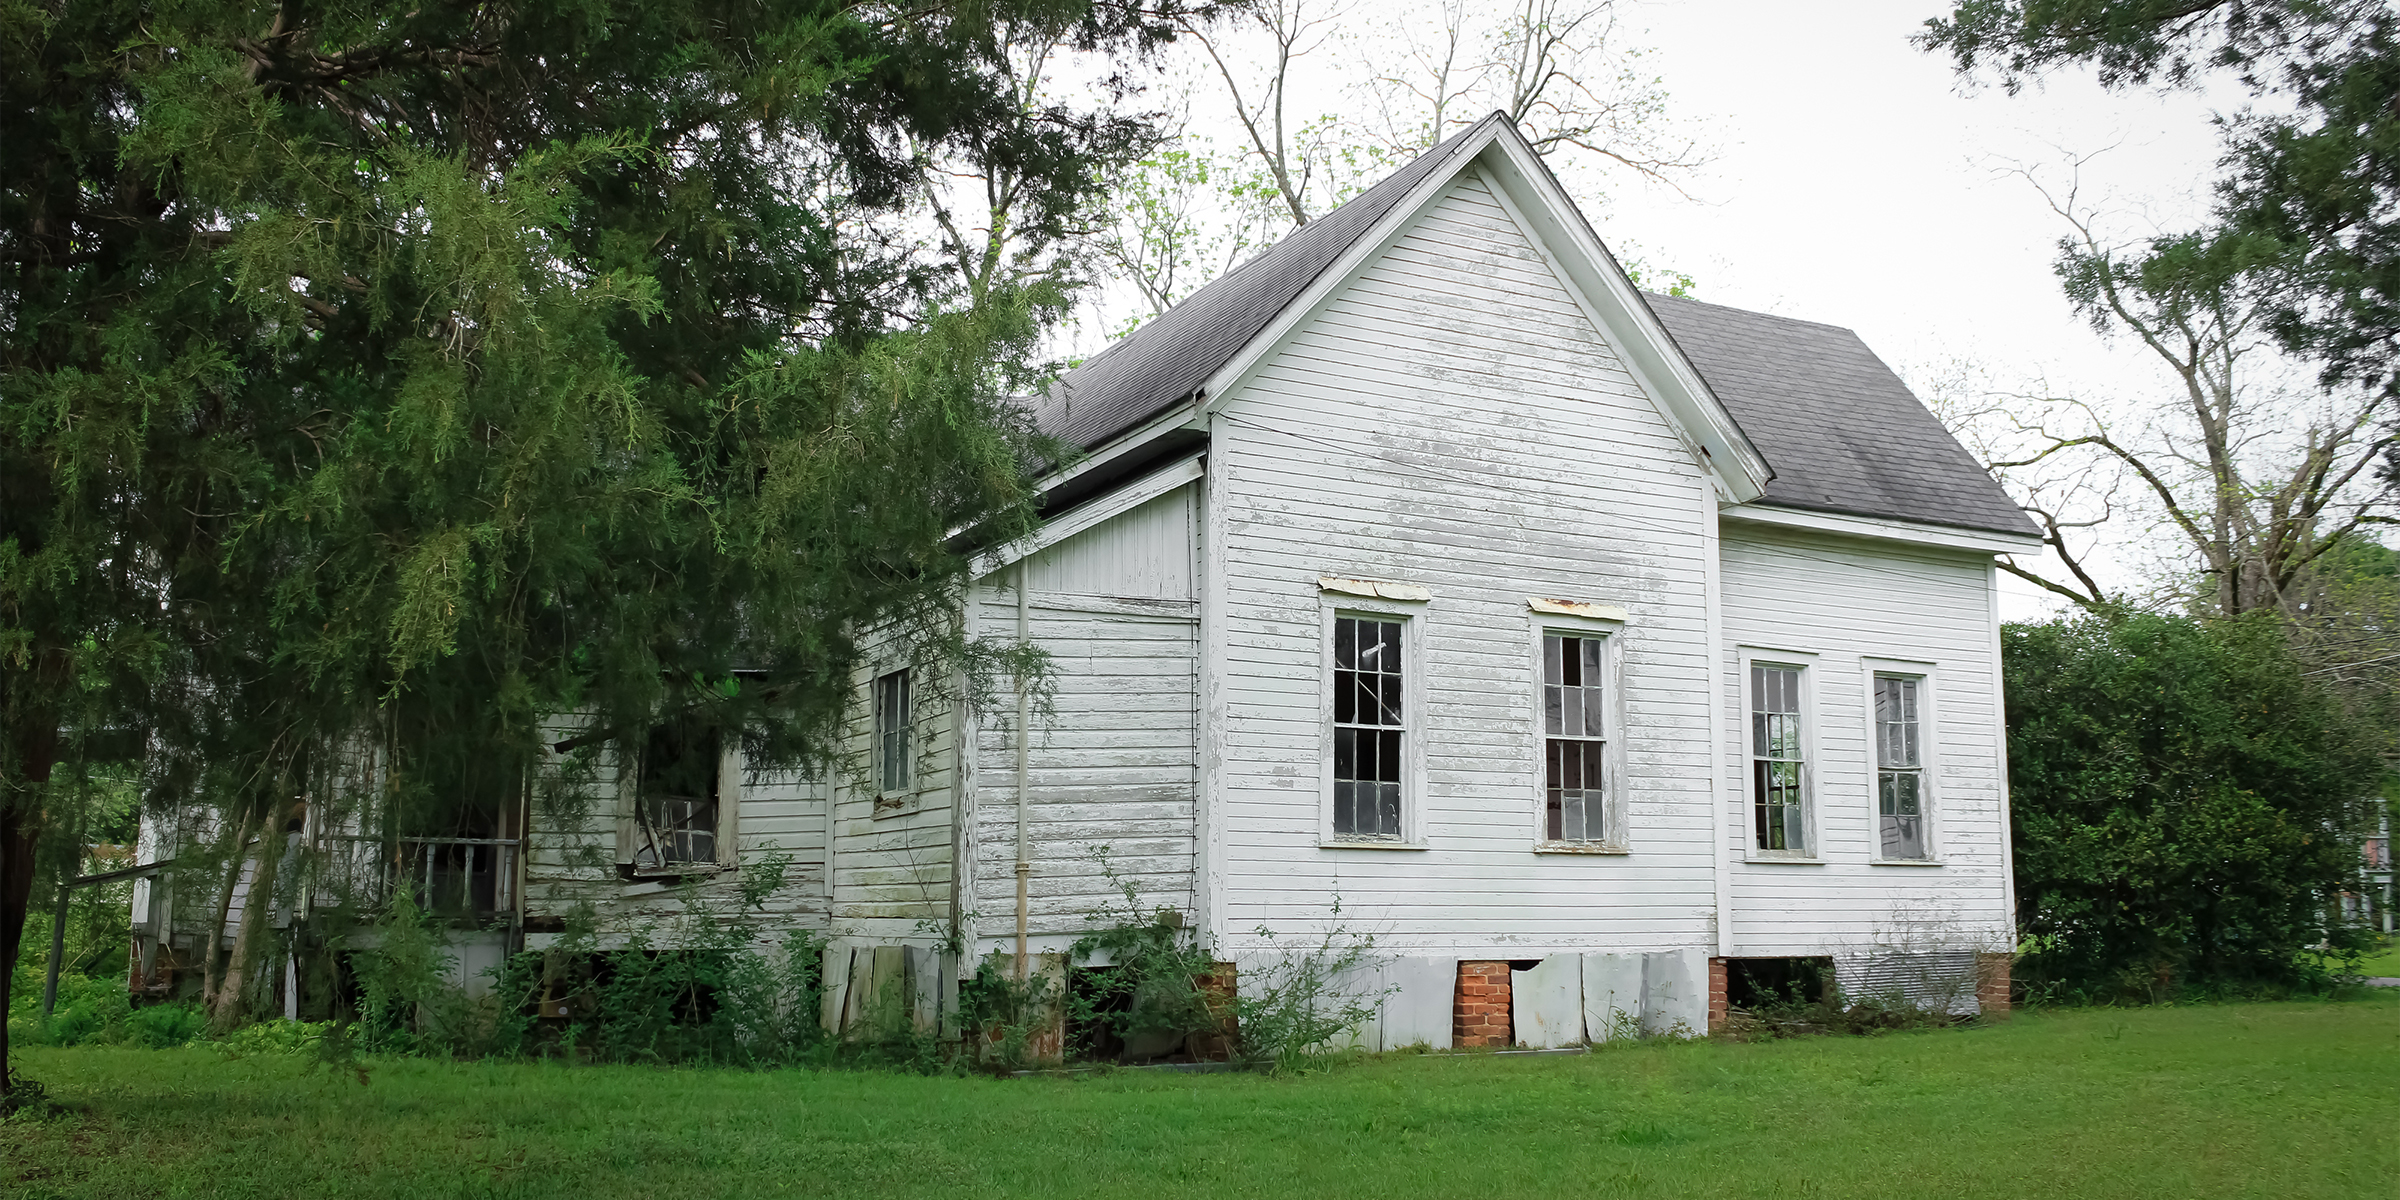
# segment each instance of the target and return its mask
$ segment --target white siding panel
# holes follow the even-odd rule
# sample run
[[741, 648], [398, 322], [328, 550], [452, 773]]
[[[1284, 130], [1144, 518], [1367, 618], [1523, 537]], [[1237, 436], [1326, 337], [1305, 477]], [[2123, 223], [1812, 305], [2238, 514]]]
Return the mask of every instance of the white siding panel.
[[[1207, 527], [1220, 533], [1222, 624], [1211, 632], [1212, 721], [1222, 723], [1212, 806], [1223, 893], [1211, 908], [1213, 932], [1239, 951], [1263, 924], [1286, 940], [1344, 923], [1397, 952], [1528, 958], [1583, 949], [1662, 950], [1703, 945], [1713, 936], [1705, 592], [1704, 479], [1689, 450], [1492, 193], [1468, 175], [1305, 323], [1224, 402], [1211, 434], [1220, 488]], [[1322, 608], [1316, 580], [1324, 575], [1396, 579], [1432, 590], [1422, 611], [1424, 788], [1424, 849], [1391, 851], [1321, 846]], [[1536, 855], [1535, 688], [1528, 595], [1617, 603], [1632, 613], [1621, 635], [1630, 855]]]
[[[1817, 733], [1814, 790], [1819, 863], [1808, 865], [1748, 862], [1748, 796], [1730, 796], [1728, 829], [1735, 842], [1733, 952], [1747, 957], [2005, 949], [2011, 934], [2005, 898], [2005, 826], [1996, 728], [2003, 717], [1992, 655], [1991, 558], [1967, 552], [1921, 549], [1771, 526], [1726, 522], [1723, 551], [1726, 637], [1735, 644], [1814, 654]], [[1876, 829], [1867, 690], [1872, 658], [1928, 662], [1933, 675], [1933, 829], [1939, 866], [1874, 865]], [[1737, 658], [1727, 651], [1720, 695], [1729, 715], [1728, 776], [1742, 780], [1746, 767]]]

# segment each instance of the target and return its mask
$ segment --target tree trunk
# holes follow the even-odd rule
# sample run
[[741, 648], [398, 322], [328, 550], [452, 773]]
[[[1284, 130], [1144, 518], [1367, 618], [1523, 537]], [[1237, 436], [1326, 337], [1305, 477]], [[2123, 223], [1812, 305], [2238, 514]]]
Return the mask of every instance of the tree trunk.
[[247, 862], [247, 836], [249, 827], [246, 818], [237, 818], [233, 826], [228, 870], [220, 892], [220, 901], [214, 917], [206, 927], [203, 957], [202, 1004], [206, 1008], [214, 1011], [222, 980], [220, 946], [233, 896], [239, 885], [243, 868]]
[[58, 740], [55, 726], [37, 729], [20, 741], [20, 774], [13, 779], [0, 775], [0, 1098], [6, 1098], [13, 1087], [6, 1016], [11, 1003], [13, 974], [29, 910], [35, 875], [35, 854], [45, 815], [42, 800], [55, 763]]
[[211, 1016], [211, 1025], [219, 1034], [232, 1029], [243, 1014], [243, 1002], [249, 990], [250, 963], [264, 923], [269, 920], [274, 899], [273, 892], [283, 841], [277, 829], [277, 814], [271, 810], [259, 823], [258, 848], [243, 916], [220, 981]]

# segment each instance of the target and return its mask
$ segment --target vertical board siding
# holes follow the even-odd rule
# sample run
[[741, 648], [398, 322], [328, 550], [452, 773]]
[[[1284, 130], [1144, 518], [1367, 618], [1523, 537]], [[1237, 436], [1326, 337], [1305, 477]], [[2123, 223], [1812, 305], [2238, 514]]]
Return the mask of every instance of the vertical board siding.
[[[1222, 672], [1210, 718], [1223, 726], [1217, 817], [1225, 862], [1214, 932], [1239, 949], [1262, 924], [1287, 938], [1342, 921], [1396, 949], [1524, 956], [1583, 947], [1653, 949], [1700, 945], [1710, 935], [1713, 903], [1703, 511], [1707, 486], [1687, 447], [1494, 195], [1472, 173], [1460, 179], [1227, 397], [1212, 432], [1212, 455], [1222, 456], [1223, 616], [1210, 668]], [[1320, 847], [1322, 574], [1421, 583], [1434, 595], [1422, 609], [1424, 778], [1425, 850], [1385, 851]], [[1531, 595], [1616, 603], [1632, 612], [1622, 632], [1628, 856], [1538, 855]]]
[[1196, 487], [1186, 486], [1153, 499], [1033, 555], [1025, 565], [1032, 591], [1102, 596], [1186, 599], [1194, 598], [1193, 559]]
[[[1749, 828], [1746, 790], [1729, 798], [1728, 827], [1734, 841], [1734, 953], [1759, 956], [1854, 954], [1885, 948], [1913, 953], [2004, 948], [2008, 941], [1998, 727], [2002, 717], [1991, 647], [1990, 556], [1873, 542], [1729, 520], [1724, 526], [1723, 581], [1726, 636], [1731, 644], [1814, 653], [1817, 762], [1812, 771], [1819, 865], [1745, 863]], [[1933, 826], [1938, 867], [1871, 865], [1877, 837], [1866, 659], [1913, 660], [1932, 664]], [[1730, 778], [1744, 778], [1742, 687], [1736, 654], [1727, 650], [1720, 694], [1728, 709]]]

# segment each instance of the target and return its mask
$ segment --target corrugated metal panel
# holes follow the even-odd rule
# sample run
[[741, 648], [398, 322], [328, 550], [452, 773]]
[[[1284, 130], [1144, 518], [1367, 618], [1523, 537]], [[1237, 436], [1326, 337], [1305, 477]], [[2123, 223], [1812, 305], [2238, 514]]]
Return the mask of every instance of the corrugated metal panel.
[[1846, 997], [1852, 1001], [1898, 997], [1913, 1006], [1964, 1015], [1979, 1013], [1976, 985], [1977, 956], [1973, 951], [1939, 951], [1931, 952], [1836, 956], [1836, 979]]

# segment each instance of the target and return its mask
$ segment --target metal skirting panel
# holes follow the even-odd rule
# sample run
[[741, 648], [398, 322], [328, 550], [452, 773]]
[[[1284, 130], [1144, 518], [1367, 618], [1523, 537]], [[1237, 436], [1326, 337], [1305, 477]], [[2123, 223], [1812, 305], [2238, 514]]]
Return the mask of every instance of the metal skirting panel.
[[1974, 951], [1938, 951], [1918, 953], [1890, 953], [1837, 956], [1835, 962], [1837, 982], [1849, 1000], [1899, 999], [1915, 1007], [1940, 1010], [1961, 1016], [1979, 1013], [1976, 984], [1977, 957]]

